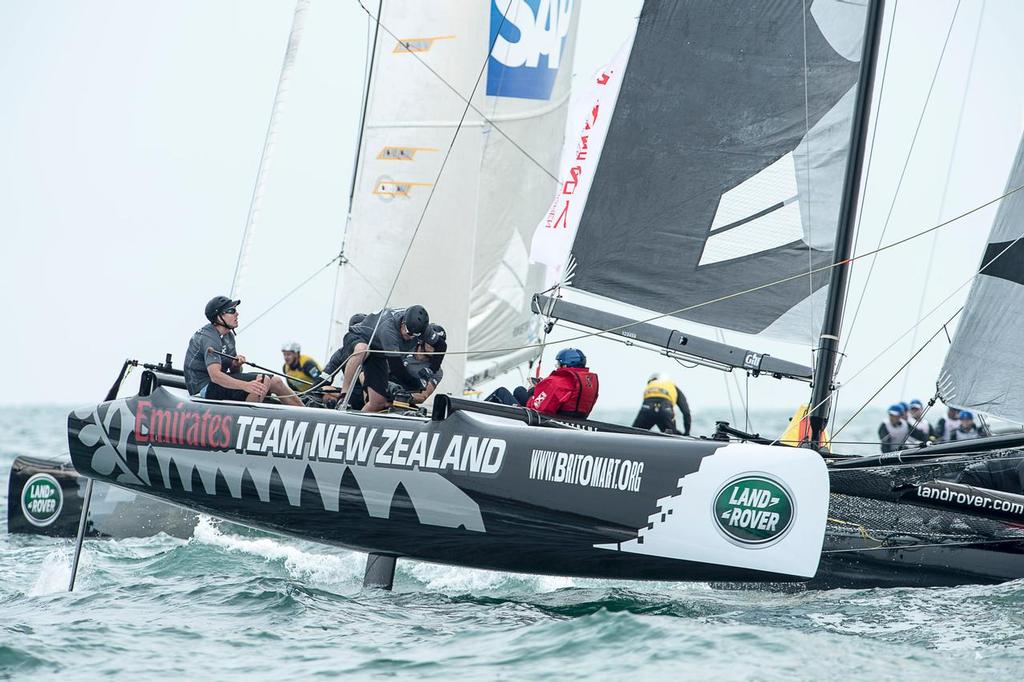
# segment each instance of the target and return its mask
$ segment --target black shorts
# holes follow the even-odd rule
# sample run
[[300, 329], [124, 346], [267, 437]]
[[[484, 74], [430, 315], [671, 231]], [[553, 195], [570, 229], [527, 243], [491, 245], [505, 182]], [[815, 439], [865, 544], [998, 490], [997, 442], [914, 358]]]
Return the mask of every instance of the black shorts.
[[[212, 400], [224, 400], [245, 401], [249, 395], [246, 391], [238, 389], [229, 389], [216, 384], [211, 381], [206, 388], [205, 398]], [[235, 379], [243, 381], [251, 381], [261, 377], [268, 376], [258, 373], [233, 373], [228, 375]]]
[[632, 427], [647, 430], [656, 425], [660, 431], [666, 433], [677, 433], [674, 414], [674, 406], [666, 400], [656, 399], [647, 399], [643, 404], [634, 422]]
[[[387, 356], [381, 353], [371, 353], [363, 359], [362, 367], [363, 379], [363, 387], [371, 389], [387, 399], [388, 393], [388, 381], [390, 373], [390, 369]], [[342, 365], [352, 356], [355, 346], [359, 343], [366, 343], [364, 339], [348, 331], [343, 338]]]

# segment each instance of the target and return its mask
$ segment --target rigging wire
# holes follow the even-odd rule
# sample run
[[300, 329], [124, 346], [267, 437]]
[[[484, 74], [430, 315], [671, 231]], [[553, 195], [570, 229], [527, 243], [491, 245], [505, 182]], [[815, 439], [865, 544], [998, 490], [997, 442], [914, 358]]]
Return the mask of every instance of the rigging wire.
[[[798, 273], [711, 299], [688, 305], [678, 309], [656, 314], [649, 317], [559, 340], [560, 344], [616, 332], [669, 317], [676, 317], [684, 313], [774, 287], [803, 277], [805, 273]], [[814, 273], [823, 272], [893, 249], [948, 226], [1009, 197], [1024, 189], [1024, 184], [1009, 189], [997, 196], [967, 210], [960, 214], [938, 224], [861, 254], [852, 256], [844, 261], [822, 265], [814, 269]], [[458, 354], [467, 355], [489, 353], [509, 352], [542, 346], [540, 344], [526, 344], [516, 347], [475, 350], [448, 350], [447, 354]], [[988, 262], [994, 262], [1005, 250]]]
[[[381, 23], [379, 15], [375, 18], [361, 0], [356, 0], [365, 13], [373, 20], [391, 37], [442, 83], [446, 86], [460, 99], [466, 104], [466, 109], [457, 127], [461, 127], [467, 113], [471, 109], [496, 130], [511, 144], [538, 168], [555, 182], [559, 181], [558, 177], [548, 169], [515, 140], [504, 131], [495, 121], [487, 116], [471, 102], [479, 83], [479, 78], [468, 98], [459, 92], [457, 88], [430, 66], [416, 51], [409, 48], [409, 42], [401, 39], [385, 25]], [[506, 7], [506, 11], [502, 13], [502, 18], [499, 28], [504, 26], [508, 10], [511, 6], [511, 0]], [[492, 42], [489, 47], [487, 58], [484, 63], [484, 70], [496, 43]]]
[[[487, 54], [480, 68], [469, 98], [464, 100], [466, 103], [449, 145], [446, 151], [407, 246], [396, 271], [382, 309], [387, 308], [398, 282], [400, 275], [404, 268], [435, 193], [438, 184], [453, 150], [459, 134], [471, 107], [471, 101], [477, 90], [485, 72], [491, 53], [505, 23], [507, 12], [513, 0], [509, 0], [504, 13], [488, 49]], [[358, 376], [368, 356], [383, 316], [379, 314], [367, 344], [367, 352], [362, 355], [353, 377]], [[352, 393], [352, 385], [348, 387], [339, 409], [343, 410], [347, 409]], [[392, 35], [380, 22], [379, 14], [376, 18], [377, 23]], [[348, 365], [347, 361], [339, 366], [339, 370]], [[361, 7], [368, 12], [362, 2], [358, 0]], [[405, 48], [409, 49], [407, 43], [402, 43]], [[468, 350], [463, 354], [469, 354]]]
[[[975, 62], [985, 8], [982, 0], [978, 16], [978, 21], [975, 32], [974, 42], [968, 64], [964, 90], [953, 138], [953, 148], [950, 154], [950, 159], [940, 200], [937, 219], [941, 220], [945, 210], [949, 187], [952, 177], [952, 170], [959, 144], [960, 132]], [[919, 319], [924, 306], [933, 266], [933, 261], [938, 243], [938, 234], [934, 233], [932, 237], [926, 272], [917, 313]], [[909, 371], [904, 377], [903, 385], [899, 395], [906, 395], [910, 375]], [[912, 349], [917, 343], [916, 330], [909, 345]]]
[[[834, 435], [838, 435], [852, 420], [858, 416], [879, 393], [901, 373], [943, 330], [939, 329], [929, 337], [927, 341], [904, 362], [865, 402], [848, 418], [840, 428], [834, 431]], [[944, 324], [945, 325], [952, 321], [963, 309], [961, 306]]]
[[[900, 191], [927, 111], [949, 42], [950, 37], [960, 8], [961, 0], [957, 0], [957, 4], [950, 22], [937, 63], [930, 82], [920, 116], [919, 117], [891, 200], [878, 242], [878, 246], [882, 244], [889, 226]], [[876, 265], [878, 249], [870, 262], [867, 275], [850, 324], [850, 330], [854, 328]], [[847, 335], [843, 350], [845, 354], [853, 333]], [[894, 28], [890, 33], [890, 45], [894, 32]], [[881, 117], [876, 115], [876, 124]]]
[[[948, 340], [949, 338], [947, 327], [965, 308], [962, 306], [948, 318], [942, 325], [897, 371], [878, 391], [874, 394], [844, 423], [843, 428], [866, 407], [868, 402], [876, 397], [886, 385], [890, 382], [926, 347], [941, 333], [945, 333]], [[981, 267], [966, 280], [962, 283], [932, 310], [929, 315], [937, 310], [960, 290], [974, 281], [977, 276], [1016, 245], [1020, 241], [1024, 238], [1024, 234], [1016, 238], [988, 261], [982, 263]], [[891, 348], [921, 323], [921, 320], [909, 330], [903, 334], [877, 355], [850, 379], [854, 379], [890, 348]]]
[[238, 333], [243, 332], [301, 289], [318, 275], [329, 267], [334, 263], [343, 257], [340, 253], [333, 258], [318, 269], [254, 318], [244, 326], [239, 329]]
[[[881, 118], [882, 106], [884, 99], [884, 90], [895, 27], [898, 8], [898, 0], [894, 0], [892, 15], [884, 60], [882, 64], [879, 90], [878, 105], [875, 112], [875, 117], [872, 124], [871, 141], [867, 154], [864, 173], [864, 187], [866, 188], [870, 179], [879, 122]], [[855, 223], [858, 229], [855, 230], [852, 252], [857, 254], [865, 201], [857, 201], [857, 217]], [[841, 370], [843, 361], [846, 357], [846, 351], [850, 340], [848, 336], [839, 354], [833, 375], [838, 376]], [[850, 293], [849, 287], [845, 293], [843, 304], [845, 310], [848, 305]], [[848, 328], [852, 329], [857, 316], [856, 311]], [[838, 395], [831, 405], [833, 412], [837, 407]]]
[[[1003, 249], [990, 260], [982, 264], [980, 268], [951, 292], [927, 313], [924, 318], [920, 319], [879, 352], [848, 379], [844, 382], [845, 386], [853, 381], [915, 329], [923, 323], [925, 319], [937, 311], [962, 289], [972, 282], [981, 272], [1010, 250], [1019, 240], [1024, 239], [1024, 235], [1021, 235]], [[962, 305], [950, 318], [946, 320], [921, 348], [905, 363], [904, 368], [919, 353], [940, 333], [944, 333], [949, 341], [948, 325], [963, 309]], [[857, 410], [832, 436], [836, 435], [856, 417], [878, 393], [878, 391], [864, 403]], [[886, 383], [891, 382], [902, 370], [902, 366]], [[777, 438], [773, 443], [779, 442]], [[1024, 187], [1015, 188], [1018, 190]]]

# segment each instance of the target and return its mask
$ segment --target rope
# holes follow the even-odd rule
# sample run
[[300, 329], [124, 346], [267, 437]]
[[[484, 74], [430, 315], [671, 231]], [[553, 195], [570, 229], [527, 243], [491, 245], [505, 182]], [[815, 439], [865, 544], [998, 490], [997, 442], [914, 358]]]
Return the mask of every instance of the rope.
[[[900, 192], [906, 173], [923, 121], [951, 35], [960, 6], [960, 0], [958, 0], [954, 13], [947, 31], [938, 62], [932, 76], [923, 106], [914, 131], [888, 210], [878, 242], [879, 246], [882, 243], [890, 223], [896, 202]], [[863, 303], [877, 260], [877, 256], [871, 260], [864, 287], [861, 291], [857, 306], [850, 324], [851, 329], [854, 327]], [[849, 343], [851, 334], [847, 339], [843, 350], [845, 354]], [[894, 32], [890, 31], [890, 43]], [[876, 123], [880, 117], [876, 117]]]
[[[984, 12], [984, 0], [982, 0], [981, 6], [978, 16], [978, 21], [975, 33], [971, 56], [968, 66], [966, 79], [955, 131], [953, 137], [953, 148], [951, 152], [940, 202], [939, 212], [936, 219], [941, 220], [944, 213], [948, 191], [952, 175], [952, 169], [960, 139], [960, 131], [975, 62]], [[938, 233], [932, 235], [932, 237], [926, 273], [921, 293], [917, 315], [919, 319], [924, 306], [926, 295], [930, 281], [934, 256], [938, 245]], [[905, 395], [909, 378], [909, 372], [904, 378], [904, 382], [899, 395]], [[917, 343], [916, 329], [910, 344], [912, 349]]]
[[[646, 318], [560, 340], [559, 343], [567, 343], [616, 332], [636, 326], [657, 321], [664, 318], [678, 316], [686, 312], [733, 299], [786, 283], [805, 276], [806, 273], [800, 273], [759, 285], [670, 311], [653, 315]], [[852, 256], [847, 260], [817, 267], [812, 273], [823, 272], [900, 246], [950, 225], [990, 206], [1024, 189], [1024, 184], [1009, 190], [948, 220], [862, 254]], [[506, 348], [494, 348], [473, 351], [465, 350], [448, 350], [447, 355], [458, 354], [467, 355], [489, 353], [504, 353], [542, 346], [538, 343]], [[996, 261], [997, 256], [989, 263]]]
[[[382, 311], [387, 308], [416, 238], [424, 220], [440, 179], [453, 150], [455, 143], [471, 107], [470, 101], [475, 94], [485, 72], [495, 43], [505, 23], [505, 18], [513, 0], [509, 0], [506, 7], [506, 12], [502, 14], [502, 19], [495, 33], [468, 99], [463, 99], [466, 103], [447, 150], [443, 158], [422, 210], [391, 284], [388, 294], [382, 307]], [[376, 336], [383, 314], [377, 316], [377, 318], [367, 344], [369, 351]], [[343, 410], [347, 409], [352, 392], [352, 386], [346, 386], [346, 393], [339, 409]], [[353, 376], [358, 376], [369, 354], [363, 354]], [[394, 37], [392, 33], [380, 23], [379, 14], [376, 18], [377, 24]], [[372, 18], [365, 6], [359, 1], [360, 6]], [[343, 367], [348, 363], [347, 359], [338, 369]]]
[[239, 334], [247, 329], [282, 303], [293, 295], [311, 281], [318, 275], [329, 267], [335, 262], [343, 257], [339, 254], [317, 270], [311, 275], [305, 279], [248, 323], [243, 327], [238, 330]]

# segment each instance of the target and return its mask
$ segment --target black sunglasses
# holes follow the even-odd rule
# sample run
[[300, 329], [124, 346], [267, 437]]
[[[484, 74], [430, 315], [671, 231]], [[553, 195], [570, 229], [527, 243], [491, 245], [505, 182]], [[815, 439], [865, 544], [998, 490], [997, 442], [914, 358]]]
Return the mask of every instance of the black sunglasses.
[[234, 307], [230, 307], [230, 308], [223, 310], [221, 314], [236, 314], [238, 309]]

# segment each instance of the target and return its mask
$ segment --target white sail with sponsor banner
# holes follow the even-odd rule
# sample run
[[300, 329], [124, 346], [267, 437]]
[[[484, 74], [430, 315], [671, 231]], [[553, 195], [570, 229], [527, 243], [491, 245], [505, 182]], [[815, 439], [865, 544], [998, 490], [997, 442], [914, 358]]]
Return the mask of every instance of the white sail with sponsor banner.
[[553, 192], [568, 103], [578, 6], [574, 0], [473, 3], [446, 0], [427, 2], [396, 1], [383, 3], [370, 72], [361, 146], [332, 324], [332, 345], [337, 348], [352, 314], [419, 303], [427, 308], [433, 321], [446, 327], [450, 349], [492, 349], [484, 355], [448, 355], [441, 391], [461, 394], [467, 378], [475, 382], [532, 357], [530, 352], [508, 350], [528, 346], [537, 336], [529, 299], [545, 280], [543, 265], [528, 263], [529, 239]]

